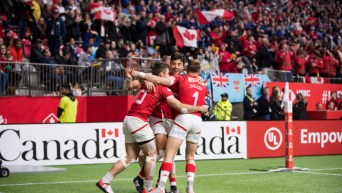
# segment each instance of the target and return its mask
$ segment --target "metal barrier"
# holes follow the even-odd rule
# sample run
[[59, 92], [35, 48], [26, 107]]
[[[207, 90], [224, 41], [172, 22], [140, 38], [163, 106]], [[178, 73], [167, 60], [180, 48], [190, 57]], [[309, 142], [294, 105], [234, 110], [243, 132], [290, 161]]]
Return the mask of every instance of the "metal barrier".
[[[85, 96], [122, 95], [133, 94], [136, 92], [132, 91], [128, 92], [123, 90], [123, 86], [125, 78], [125, 68], [128, 67], [136, 69], [140, 71], [151, 72], [151, 69], [154, 63], [160, 61], [159, 59], [143, 58], [121, 58], [109, 60], [94, 60], [90, 66], [50, 64], [31, 63], [25, 62], [17, 63], [0, 61], [0, 66], [5, 66], [5, 73], [0, 74], [0, 92], [1, 96], [59, 96], [59, 86], [63, 84], [71, 84], [74, 95], [79, 96]], [[266, 74], [270, 77], [271, 81], [288, 82], [296, 81], [297, 82], [304, 82], [304, 77], [292, 77], [292, 73], [288, 71], [267, 70]], [[341, 78], [328, 78], [330, 83], [341, 84], [342, 80]]]
[[272, 82], [292, 82], [293, 80], [292, 72], [290, 71], [273, 70], [267, 70], [266, 73], [269, 77]]
[[0, 61], [0, 65], [5, 67], [5, 73], [2, 74], [0, 78], [0, 95], [5, 96], [59, 96], [59, 86], [63, 84], [71, 84], [73, 92], [76, 96], [113, 95], [122, 95], [133, 94], [123, 90], [123, 85], [125, 78], [125, 67], [131, 67], [140, 71], [151, 72], [151, 68], [155, 62], [160, 61], [159, 59], [139, 58], [118, 58], [120, 59], [106, 60], [94, 60], [90, 67], [85, 66], [53, 64], [46, 64], [22, 62], [6, 62]]

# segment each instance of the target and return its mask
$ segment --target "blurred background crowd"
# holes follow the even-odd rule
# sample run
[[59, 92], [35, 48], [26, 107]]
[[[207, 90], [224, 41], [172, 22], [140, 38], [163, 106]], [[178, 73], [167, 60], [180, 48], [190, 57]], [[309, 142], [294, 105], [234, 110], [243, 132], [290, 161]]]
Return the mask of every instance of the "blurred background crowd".
[[[196, 0], [60, 0], [0, 0], [0, 61], [20, 62], [27, 61], [34, 63], [78, 65], [88, 66], [95, 60], [101, 58], [110, 59], [131, 57], [160, 58], [178, 51], [184, 53], [189, 59], [194, 58], [200, 59], [205, 70], [218, 70], [222, 72], [239, 73], [265, 73], [268, 69], [291, 71], [294, 75], [330, 77], [342, 77], [341, 69], [342, 55], [342, 8], [340, 0]], [[172, 28], [176, 25], [187, 28], [199, 30], [199, 35], [197, 47], [176, 47]], [[218, 17], [204, 25], [199, 24], [195, 10], [204, 11], [212, 11], [218, 9], [224, 9], [234, 14], [233, 19], [228, 20]], [[8, 72], [17, 67], [13, 63], [5, 65], [1, 63], [1, 77], [10, 76], [12, 80], [19, 79], [18, 75]], [[109, 8], [108, 14], [113, 18], [97, 16], [99, 6]]]

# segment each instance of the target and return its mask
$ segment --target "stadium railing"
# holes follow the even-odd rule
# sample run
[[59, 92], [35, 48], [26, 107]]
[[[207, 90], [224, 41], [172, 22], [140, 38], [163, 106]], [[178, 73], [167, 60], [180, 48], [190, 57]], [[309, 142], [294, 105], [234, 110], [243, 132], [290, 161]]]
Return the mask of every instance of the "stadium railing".
[[[64, 84], [71, 84], [74, 94], [78, 96], [115, 95], [121, 95], [134, 94], [134, 91], [127, 92], [123, 90], [123, 84], [125, 77], [125, 72], [124, 68], [129, 67], [146, 72], [151, 72], [151, 69], [154, 63], [159, 61], [161, 59], [133, 57], [131, 58], [120, 58], [108, 60], [104, 59], [96, 60], [93, 61], [90, 66], [51, 64], [47, 64], [23, 62], [6, 62], [0, 61], [0, 65], [5, 66], [13, 66], [12, 69], [7, 69], [9, 77], [7, 84], [6, 92], [1, 94], [1, 96], [56, 96], [60, 95], [59, 90], [59, 85]], [[306, 77], [293, 77], [291, 71], [268, 70], [266, 73], [272, 81], [285, 82], [287, 81], [304, 82]], [[329, 83], [342, 84], [342, 78], [327, 78]], [[4, 80], [0, 79], [0, 84]]]
[[[8, 80], [5, 93], [1, 96], [55, 96], [60, 95], [59, 90], [59, 86], [63, 84], [71, 84], [74, 94], [79, 96], [106, 95], [125, 95], [130, 94], [122, 88], [125, 77], [125, 67], [129, 67], [140, 70], [140, 71], [151, 72], [152, 65], [161, 59], [141, 58], [118, 58], [109, 60], [104, 59], [98, 60], [94, 60], [89, 67], [87, 66], [56, 64], [47, 64], [23, 62], [6, 62], [0, 61], [0, 65], [6, 66], [6, 72], [8, 75]], [[0, 85], [3, 80], [0, 79]]]
[[274, 70], [267, 70], [266, 73], [272, 82], [293, 82], [293, 76], [291, 71]]

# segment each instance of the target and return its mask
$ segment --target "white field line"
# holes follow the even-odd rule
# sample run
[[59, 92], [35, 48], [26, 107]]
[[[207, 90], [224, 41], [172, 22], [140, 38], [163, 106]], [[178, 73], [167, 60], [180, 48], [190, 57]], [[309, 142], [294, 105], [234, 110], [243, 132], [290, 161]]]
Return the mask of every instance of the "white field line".
[[[17, 186], [37, 185], [46, 185], [59, 184], [63, 184], [82, 183], [92, 183], [98, 181], [96, 180], [84, 180], [80, 181], [73, 181], [55, 182], [40, 182], [30, 183], [12, 184], [4, 184], [0, 185], [0, 187]], [[241, 173], [230, 173], [214, 174], [210, 174], [196, 175], [196, 177], [202, 177], [217, 176], [221, 176], [240, 175], [246, 175], [255, 174], [259, 174], [270, 173], [268, 172], [243, 172]], [[115, 179], [115, 181], [130, 181], [133, 179], [129, 179], [125, 178], [127, 179]], [[187, 176], [177, 176], [177, 178], [184, 178]]]
[[323, 168], [321, 169], [308, 169], [311, 171], [319, 171], [332, 170], [342, 170], [342, 168]]
[[311, 174], [318, 175], [322, 175], [337, 176], [341, 176], [342, 178], [342, 174], [338, 174], [328, 173], [312, 172], [304, 171], [294, 171], [294, 172], [298, 173]]
[[[44, 185], [63, 184], [82, 183], [93, 183], [97, 181], [98, 180], [84, 180], [80, 181], [76, 181], [48, 182], [37, 182], [31, 183], [11, 184], [1, 184], [0, 187], [19, 186], [38, 185]], [[231, 173], [211, 174], [206, 174], [196, 175], [196, 177], [201, 177], [220, 176], [225, 176], [242, 175], [261, 174], [270, 173], [274, 173], [272, 172], [265, 172], [260, 171], [256, 172], [251, 172]], [[310, 174], [321, 175], [327, 175], [338, 176], [342, 176], [342, 174], [338, 174], [320, 173], [304, 171], [295, 171], [293, 172], [300, 173]], [[322, 169], [309, 169], [312, 170], [341, 170], [342, 168], [324, 168]], [[130, 181], [133, 179], [122, 179], [118, 178], [120, 179], [115, 179], [115, 181]], [[187, 176], [177, 176], [177, 178], [184, 178]]]

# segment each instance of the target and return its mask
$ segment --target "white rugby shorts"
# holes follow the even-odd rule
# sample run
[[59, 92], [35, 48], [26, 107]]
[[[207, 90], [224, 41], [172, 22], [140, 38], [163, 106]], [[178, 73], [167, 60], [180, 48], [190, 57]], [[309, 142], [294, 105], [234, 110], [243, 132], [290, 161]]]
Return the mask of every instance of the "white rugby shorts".
[[173, 125], [169, 134], [169, 136], [175, 137], [184, 140], [189, 141], [194, 143], [198, 143], [200, 136], [202, 125], [202, 118], [196, 115], [188, 114], [179, 114], [174, 121]]
[[156, 134], [161, 134], [168, 135], [171, 129], [173, 122], [173, 120], [171, 119], [162, 119], [151, 116], [149, 118], [149, 122], [153, 132], [156, 136]]
[[146, 141], [150, 140], [154, 138], [154, 135], [150, 126], [149, 123], [138, 118], [133, 116], [126, 116], [123, 122], [123, 132], [125, 136], [125, 143], [132, 143], [136, 142], [137, 143]]

